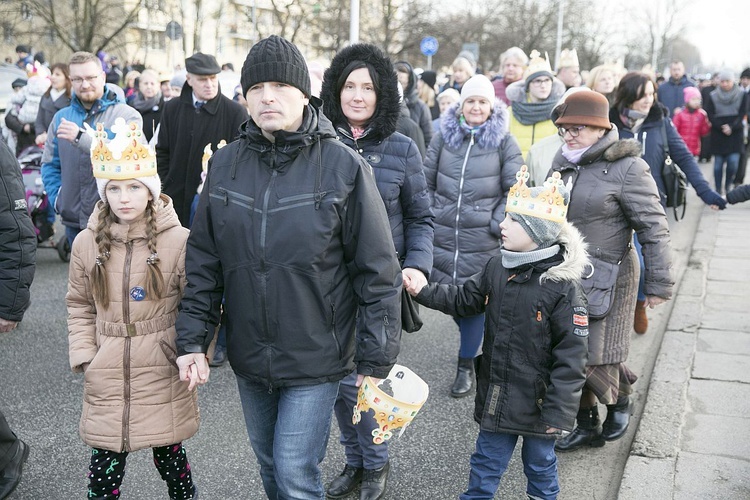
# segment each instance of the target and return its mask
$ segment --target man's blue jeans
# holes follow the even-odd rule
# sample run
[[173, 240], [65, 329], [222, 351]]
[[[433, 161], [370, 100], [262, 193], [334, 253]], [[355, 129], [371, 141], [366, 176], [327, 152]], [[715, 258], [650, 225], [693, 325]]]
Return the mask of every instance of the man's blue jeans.
[[276, 388], [269, 391], [269, 387], [253, 383], [238, 376], [238, 387], [250, 442], [260, 465], [260, 472], [266, 495], [271, 499], [321, 499], [325, 497], [319, 466], [325, 455], [334, 403], [338, 392], [339, 382], [334, 382], [312, 385]]
[[[470, 477], [467, 491], [459, 496], [459, 500], [493, 499], [501, 479], [507, 467], [519, 436], [511, 434], [480, 431], [476, 444], [476, 450], [470, 458]], [[522, 458], [525, 474], [527, 478], [527, 495], [535, 499], [550, 500], [556, 499], [560, 491], [557, 470], [557, 460], [554, 450], [555, 439], [547, 439], [528, 436], [524, 436], [522, 446]]]

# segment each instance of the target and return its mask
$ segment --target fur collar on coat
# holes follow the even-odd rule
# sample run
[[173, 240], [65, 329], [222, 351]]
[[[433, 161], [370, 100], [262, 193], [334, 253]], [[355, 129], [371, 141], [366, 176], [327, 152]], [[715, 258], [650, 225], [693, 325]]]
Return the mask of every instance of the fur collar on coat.
[[[479, 148], [490, 150], [499, 148], [503, 140], [509, 133], [509, 114], [507, 106], [501, 100], [495, 99], [494, 107], [487, 121], [476, 131], [475, 142]], [[470, 128], [460, 123], [461, 114], [459, 110], [460, 103], [456, 103], [443, 114], [440, 121], [440, 131], [446, 145], [453, 150], [458, 150], [466, 138], [470, 136], [471, 132]]]
[[586, 249], [587, 246], [580, 232], [570, 223], [567, 222], [562, 227], [560, 234], [558, 237], [558, 243], [564, 248], [562, 263], [552, 267], [542, 274], [540, 278], [540, 283], [549, 280], [554, 282], [573, 281], [580, 281], [581, 278], [589, 262], [588, 255]]

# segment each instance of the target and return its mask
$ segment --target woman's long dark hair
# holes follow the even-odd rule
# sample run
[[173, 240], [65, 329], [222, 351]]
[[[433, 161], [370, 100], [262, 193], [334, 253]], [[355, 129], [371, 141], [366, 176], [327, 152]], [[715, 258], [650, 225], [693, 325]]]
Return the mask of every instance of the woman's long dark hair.
[[628, 72], [620, 81], [616, 93], [614, 104], [614, 108], [620, 112], [629, 107], [635, 102], [644, 97], [647, 83], [651, 82], [656, 91], [656, 86], [651, 77], [645, 73], [639, 72]]

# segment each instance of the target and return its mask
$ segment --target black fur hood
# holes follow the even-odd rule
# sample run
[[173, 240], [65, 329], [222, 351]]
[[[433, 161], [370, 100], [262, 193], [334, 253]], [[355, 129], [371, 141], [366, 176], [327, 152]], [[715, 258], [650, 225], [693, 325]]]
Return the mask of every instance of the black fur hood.
[[384, 54], [380, 48], [370, 44], [355, 44], [341, 50], [332, 60], [329, 68], [325, 71], [321, 92], [324, 113], [333, 123], [336, 128], [343, 127], [349, 131], [348, 122], [342, 111], [340, 101], [340, 88], [337, 88], [337, 82], [348, 65], [354, 61], [364, 61], [378, 75], [380, 82], [380, 87], [377, 93], [377, 101], [376, 110], [368, 126], [368, 137], [375, 136], [381, 138], [388, 137], [396, 131], [398, 121], [401, 111], [397, 84], [398, 80], [394, 67], [389, 57]]

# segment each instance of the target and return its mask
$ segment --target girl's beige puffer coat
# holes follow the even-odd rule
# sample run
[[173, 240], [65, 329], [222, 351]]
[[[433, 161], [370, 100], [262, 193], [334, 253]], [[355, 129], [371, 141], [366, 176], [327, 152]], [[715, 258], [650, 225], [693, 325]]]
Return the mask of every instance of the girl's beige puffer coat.
[[176, 358], [174, 324], [185, 281], [185, 253], [188, 230], [182, 227], [168, 197], [163, 194], [157, 205], [157, 250], [165, 283], [165, 297], [156, 301], [145, 295], [147, 263], [150, 253], [147, 245], [145, 220], [129, 225], [117, 224], [111, 225], [112, 243], [109, 259], [106, 263], [110, 300], [109, 307], [103, 308], [93, 300], [90, 278], [98, 251], [94, 232], [102, 205], [100, 201], [89, 220], [88, 226], [75, 240], [72, 249], [67, 297], [70, 365], [74, 372], [81, 372], [86, 364], [83, 407], [79, 433], [88, 446], [122, 452], [178, 443], [194, 435], [198, 431], [199, 421], [196, 392], [188, 392], [186, 383], [179, 380]]

